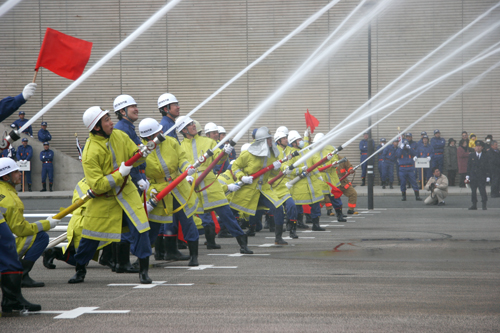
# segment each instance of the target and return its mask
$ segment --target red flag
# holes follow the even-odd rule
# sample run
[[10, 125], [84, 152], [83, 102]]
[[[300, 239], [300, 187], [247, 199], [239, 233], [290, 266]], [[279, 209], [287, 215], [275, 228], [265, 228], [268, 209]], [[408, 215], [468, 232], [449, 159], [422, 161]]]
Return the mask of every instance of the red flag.
[[43, 67], [53, 72], [58, 75], [75, 81], [83, 72], [91, 54], [92, 43], [65, 34], [51, 28], [47, 28], [38, 58], [35, 70], [38, 71], [39, 67]]
[[309, 127], [311, 130], [311, 134], [314, 132], [315, 128], [319, 125], [319, 121], [313, 116], [309, 113], [308, 108], [306, 114], [305, 112], [306, 127]]

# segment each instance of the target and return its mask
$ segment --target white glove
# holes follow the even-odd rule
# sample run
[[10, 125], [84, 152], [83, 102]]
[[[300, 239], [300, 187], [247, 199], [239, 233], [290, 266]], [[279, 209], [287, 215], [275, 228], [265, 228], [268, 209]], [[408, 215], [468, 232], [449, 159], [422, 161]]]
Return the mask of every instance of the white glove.
[[287, 189], [291, 190], [290, 189], [294, 186], [291, 184], [290, 185], [287, 181], [286, 185]]
[[234, 147], [229, 144], [225, 144], [224, 146], [224, 150], [227, 155], [231, 154], [234, 149]]
[[411, 147], [408, 143], [405, 147], [407, 149], [411, 149]]
[[155, 207], [148, 201], [147, 200], [146, 205], [147, 213], [149, 214]]
[[469, 180], [469, 176], [466, 176], [466, 180]]
[[487, 177], [486, 180], [486, 182], [490, 182], [490, 177]]
[[322, 176], [318, 176], [318, 178], [320, 181], [324, 181], [323, 180]]
[[147, 191], [150, 185], [149, 181], [141, 179], [137, 182], [137, 183], [139, 187], [140, 190], [144, 192]]
[[125, 177], [129, 175], [131, 171], [132, 167], [133, 166], [127, 166], [126, 167], [125, 162], [122, 162], [119, 168], [119, 173], [123, 176], [121, 177]]
[[431, 158], [429, 155], [427, 158], [430, 162]]
[[190, 165], [187, 170], [187, 175], [190, 176], [196, 172], [196, 169], [195, 169]]
[[45, 219], [49, 221], [50, 225], [50, 227], [51, 229], [55, 227], [61, 220], [59, 219], [53, 219], [53, 216], [55, 215], [50, 215]]
[[309, 128], [307, 128], [304, 133], [304, 137], [309, 137], [310, 133], [310, 132]]
[[307, 166], [303, 166], [302, 168], [302, 172], [307, 172], [308, 167]]
[[158, 194], [158, 192], [154, 187], [152, 190], [151, 188], [150, 195], [151, 196], [156, 196], [154, 195]]
[[274, 170], [276, 170], [280, 169], [281, 165], [281, 162], [279, 161], [275, 161], [273, 162]]
[[283, 172], [284, 175], [288, 175], [292, 173], [293, 171], [293, 169], [289, 169], [288, 166]]
[[235, 183], [233, 184], [228, 184], [228, 190], [232, 192], [234, 192], [240, 189], [241, 187]]
[[402, 149], [404, 148], [404, 145], [402, 141], [399, 145], [399, 148]]
[[417, 160], [417, 156], [416, 155], [413, 159], [415, 162]]
[[253, 177], [251, 176], [243, 176], [241, 179], [242, 182], [246, 184], [252, 184], [253, 180]]
[[187, 181], [192, 184], [192, 183], [194, 180], [195, 179], [191, 176], [187, 176], [186, 178], [186, 182]]
[[22, 93], [23, 97], [27, 102], [28, 100], [28, 99], [34, 95], [37, 85], [36, 83], [28, 83], [24, 88]]

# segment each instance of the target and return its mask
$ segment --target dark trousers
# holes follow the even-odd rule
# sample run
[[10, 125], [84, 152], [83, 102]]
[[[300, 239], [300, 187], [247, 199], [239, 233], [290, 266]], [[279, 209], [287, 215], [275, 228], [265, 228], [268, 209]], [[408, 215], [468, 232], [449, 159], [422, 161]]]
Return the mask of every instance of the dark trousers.
[[472, 191], [471, 200], [473, 204], [476, 204], [478, 200], [477, 199], [477, 189], [479, 189], [479, 192], [481, 196], [482, 202], [485, 203], [487, 202], [486, 185], [487, 184], [483, 181], [484, 182], [480, 182], [473, 180], [470, 181], [470, 186]]
[[53, 182], [53, 164], [51, 163], [44, 163], [42, 166], [42, 173], [41, 180], [42, 178], [42, 183], [46, 183], [46, 179], [48, 175], [49, 181], [49, 183], [52, 184]]
[[493, 174], [491, 177], [491, 197], [500, 197], [500, 174]]
[[15, 238], [6, 222], [2, 222], [0, 225], [0, 273], [17, 272], [22, 272], [23, 268], [19, 260], [16, 248]]
[[455, 183], [456, 176], [457, 172], [457, 170], [448, 170], [447, 173], [448, 173], [447, 178], [448, 176], [449, 186], [456, 186]]

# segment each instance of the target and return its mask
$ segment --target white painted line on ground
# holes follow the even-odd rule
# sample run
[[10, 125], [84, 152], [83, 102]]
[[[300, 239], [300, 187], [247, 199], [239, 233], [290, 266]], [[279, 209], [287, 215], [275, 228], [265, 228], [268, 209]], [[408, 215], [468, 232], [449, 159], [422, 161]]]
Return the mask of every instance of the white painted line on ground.
[[345, 225], [320, 225], [320, 227], [325, 227], [323, 228], [332, 227], [342, 227]]
[[[298, 239], [315, 239], [315, 237], [301, 237]], [[292, 238], [288, 236], [287, 237], [283, 237], [283, 239], [288, 240], [292, 240]], [[275, 237], [264, 237], [267, 239], [275, 239]]]
[[109, 310], [93, 311], [100, 307], [80, 307], [75, 309], [67, 311], [45, 311], [27, 312], [27, 314], [61, 314], [53, 318], [56, 319], [73, 319], [78, 317], [84, 314], [122, 314], [129, 313], [131, 310]]
[[200, 265], [198, 266], [168, 266], [164, 268], [169, 269], [178, 269], [197, 270], [214, 269], [235, 269], [239, 266], [224, 266], [204, 265]]
[[296, 232], [309, 233], [327, 233], [332, 231], [318, 231], [306, 230], [304, 231], [298, 231]]
[[233, 257], [250, 256], [267, 256], [271, 254], [247, 254], [235, 253], [233, 254], [207, 254], [210, 256], [224, 256]]
[[149, 289], [153, 288], [157, 286], [190, 286], [194, 285], [193, 283], [189, 283], [187, 284], [183, 283], [179, 284], [166, 284], [167, 281], [154, 281], [150, 284], [137, 284], [132, 283], [114, 284], [108, 284], [107, 286], [111, 287], [124, 286], [133, 286], [133, 289]]
[[281, 245], [276, 245], [273, 243], [268, 243], [266, 244], [258, 245], [258, 247], [281, 247]]

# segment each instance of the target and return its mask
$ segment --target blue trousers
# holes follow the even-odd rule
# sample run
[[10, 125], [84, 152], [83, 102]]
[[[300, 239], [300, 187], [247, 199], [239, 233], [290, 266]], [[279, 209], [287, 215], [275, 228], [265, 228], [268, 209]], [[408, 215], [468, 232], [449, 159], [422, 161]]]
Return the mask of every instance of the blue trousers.
[[334, 209], [342, 208], [342, 202], [341, 198], [335, 198], [334, 196], [330, 195], [329, 194], [330, 200]]
[[42, 183], [46, 183], [46, 179], [48, 175], [49, 181], [49, 183], [52, 184], [53, 182], [53, 164], [51, 163], [43, 163], [42, 166], [42, 175], [41, 177]]
[[407, 178], [410, 183], [414, 191], [418, 191], [419, 189], [416, 182], [415, 173], [415, 169], [413, 166], [412, 168], [406, 167], [400, 167], [399, 170], [399, 174], [401, 182], [401, 184], [400, 188], [402, 192], [406, 192], [406, 184]]
[[31, 175], [31, 171], [24, 171], [25, 177], [25, 184], [30, 185], [32, 184]]
[[383, 171], [382, 180], [385, 181], [393, 182], [394, 180], [394, 163], [391, 162], [386, 160], [383, 165]]
[[443, 172], [444, 157], [443, 154], [439, 154], [441, 155], [434, 155], [431, 160], [431, 171], [433, 167], [438, 167], [441, 172]]
[[[272, 202], [263, 195], [261, 194], [259, 198], [258, 206], [265, 206], [269, 208], [270, 212], [274, 217], [275, 225], [284, 225], [284, 216], [283, 209], [280, 205], [277, 209]], [[261, 223], [263, 211], [261, 210], [257, 210], [256, 215], [250, 217], [249, 225], [252, 226], [260, 224], [260, 230], [256, 226], [256, 231], [262, 230], [262, 223]]]
[[[234, 216], [228, 204], [224, 206], [218, 207], [214, 209], [219, 218], [219, 223], [225, 227], [226, 227], [229, 232], [233, 237], [237, 237], [243, 235], [244, 233]], [[202, 225], [205, 226], [210, 224], [214, 224], [210, 213], [205, 213], [198, 216], [202, 219]]]
[[49, 237], [47, 233], [43, 231], [41, 231], [37, 233], [35, 240], [26, 253], [25, 252], [24, 259], [27, 260], [35, 262], [42, 254], [43, 252], [46, 248], [49, 242]]
[[[311, 214], [310, 214], [313, 219], [321, 216], [321, 209], [319, 201], [318, 203], [310, 204], [311, 210]], [[296, 205], [298, 214], [303, 214], [303, 207], [300, 205]]]
[[[186, 241], [197, 241], [199, 238], [199, 233], [197, 229], [196, 225], [192, 217], [187, 217], [183, 209], [173, 215], [173, 223], [167, 223], [161, 225], [158, 233], [168, 235], [178, 235], [178, 223], [182, 224], [181, 225], [183, 234]], [[174, 210], [181, 206], [180, 205], [174, 196], [173, 201], [173, 206]]]
[[15, 272], [22, 272], [23, 268], [19, 260], [16, 248], [15, 238], [10, 229], [7, 223], [3, 222], [5, 223], [0, 223], [0, 273]]
[[290, 197], [285, 201], [283, 205], [288, 218], [290, 220], [296, 221], [297, 219], [297, 208], [295, 204], [295, 201]]
[[[363, 164], [362, 165], [362, 178], [365, 178], [367, 173], [367, 164], [369, 163], [365, 163]], [[360, 155], [360, 163], [361, 163], [367, 159], [368, 157], [368, 155], [366, 154], [364, 155]]]
[[381, 181], [382, 179], [383, 181], [383, 176], [384, 162], [383, 160], [379, 160], [378, 163], [378, 169]]

